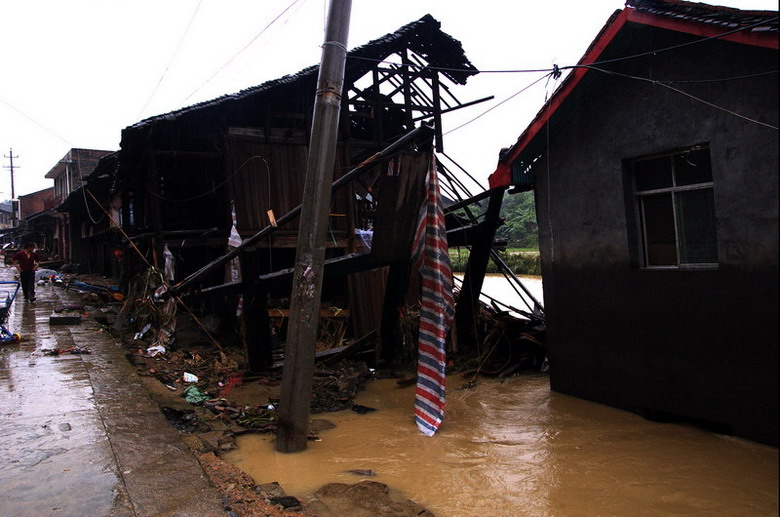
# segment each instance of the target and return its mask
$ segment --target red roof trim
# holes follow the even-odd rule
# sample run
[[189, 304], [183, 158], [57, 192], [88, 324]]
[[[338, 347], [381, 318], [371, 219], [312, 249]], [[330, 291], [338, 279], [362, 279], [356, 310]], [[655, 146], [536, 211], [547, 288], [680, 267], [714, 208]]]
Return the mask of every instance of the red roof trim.
[[[709, 26], [694, 22], [674, 19], [637, 12], [627, 6], [602, 32], [596, 39], [578, 64], [586, 64], [596, 62], [601, 54], [627, 22], [631, 22], [706, 37], [716, 36], [724, 32], [723, 26]], [[576, 87], [588, 71], [584, 68], [574, 68], [561, 87], [543, 107], [529, 126], [521, 135], [513, 146], [510, 154], [500, 161], [496, 169], [489, 177], [489, 188], [505, 187], [512, 184], [512, 164], [530, 142], [543, 128], [550, 118]], [[743, 44], [778, 49], [778, 39], [776, 34], [742, 31], [720, 38], [726, 40]]]
[[[575, 68], [566, 79], [560, 89], [555, 93], [514, 145], [511, 154], [500, 162], [496, 170], [489, 178], [489, 188], [493, 188], [511, 185], [512, 180], [511, 173], [512, 163], [531, 140], [535, 137], [548, 121], [552, 115], [579, 83], [588, 71], [584, 68]], [[578, 64], [595, 62], [626, 22], [628, 9], [624, 9], [604, 31], [602, 35], [593, 43]]]

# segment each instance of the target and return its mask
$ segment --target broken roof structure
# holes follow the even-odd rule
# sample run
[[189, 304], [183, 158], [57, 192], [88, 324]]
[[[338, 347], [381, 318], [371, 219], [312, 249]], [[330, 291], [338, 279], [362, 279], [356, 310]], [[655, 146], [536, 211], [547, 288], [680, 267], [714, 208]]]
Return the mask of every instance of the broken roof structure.
[[[272, 340], [269, 330], [275, 322], [283, 321], [289, 295], [291, 272], [299, 232], [297, 216], [302, 198], [313, 103], [319, 70], [315, 66], [252, 88], [146, 119], [123, 130], [119, 154], [98, 168], [112, 186], [100, 200], [104, 206], [112, 202], [127, 238], [161, 268], [164, 255], [176, 258], [174, 291], [198, 301], [206, 311], [218, 312], [224, 322], [232, 319], [239, 294], [244, 296], [243, 310], [249, 313], [244, 338], [253, 368], [269, 367], [272, 362]], [[441, 30], [439, 22], [429, 15], [347, 53], [336, 155], [334, 193], [330, 212], [323, 305], [335, 308], [338, 336], [347, 325], [354, 338], [361, 338], [397, 316], [410, 277], [400, 265], [387, 281], [385, 266], [408, 262], [416, 217], [424, 195], [424, 183], [433, 146], [442, 150], [441, 115], [479, 101], [463, 103], [454, 95], [454, 88], [478, 72], [468, 60], [459, 42]], [[243, 280], [226, 281], [225, 267], [232, 258], [239, 258]], [[132, 253], [125, 253], [126, 271], [139, 271], [145, 265]], [[227, 242], [233, 228], [241, 242], [228, 253]], [[364, 242], [362, 231], [374, 234], [370, 246]], [[395, 294], [384, 293], [390, 284]], [[394, 351], [396, 342], [384, 347]]]
[[[382, 112], [400, 108], [405, 111], [405, 130], [411, 130], [414, 122], [431, 119], [440, 123], [440, 110], [433, 107], [434, 95], [442, 105], [442, 111], [459, 108], [461, 104], [445, 85], [441, 90], [438, 84], [425, 84], [417, 79], [424, 78], [439, 83], [438, 76], [443, 76], [453, 84], [462, 85], [478, 71], [468, 60], [459, 41], [440, 30], [441, 24], [429, 14], [420, 19], [348, 52], [344, 80], [346, 86], [344, 109], [350, 117], [365, 116], [382, 118]], [[129, 138], [135, 132], [162, 122], [170, 122], [188, 118], [204, 119], [213, 114], [223, 118], [232, 117], [238, 126], [240, 120], [248, 120], [255, 124], [258, 113], [246, 109], [273, 106], [275, 112], [306, 113], [310, 111], [319, 68], [317, 64], [290, 75], [268, 81], [260, 85], [167, 113], [151, 117], [126, 128], [122, 138]], [[371, 73], [377, 74], [372, 83], [362, 89], [358, 82]], [[382, 108], [371, 113], [365, 110], [378, 107]], [[306, 92], [302, 95], [289, 95], [296, 91]], [[238, 111], [248, 111], [243, 118]], [[391, 138], [398, 135], [377, 135]]]

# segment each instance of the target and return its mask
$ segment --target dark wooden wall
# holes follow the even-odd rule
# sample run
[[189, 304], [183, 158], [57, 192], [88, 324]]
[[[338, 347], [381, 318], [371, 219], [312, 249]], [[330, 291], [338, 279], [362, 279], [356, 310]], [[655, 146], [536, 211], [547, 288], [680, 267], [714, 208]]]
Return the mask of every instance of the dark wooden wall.
[[[552, 389], [639, 412], [713, 425], [750, 439], [778, 444], [778, 133], [663, 88], [627, 78], [608, 76], [577, 106], [563, 106], [570, 114], [564, 126], [551, 135], [544, 159], [537, 168], [536, 198], [538, 210]], [[631, 243], [636, 239], [630, 215], [630, 182], [623, 167], [623, 160], [705, 142], [710, 145], [718, 235], [719, 268], [712, 270], [641, 270]], [[614, 65], [615, 69], [628, 75], [680, 81], [742, 76], [777, 67], [777, 51], [712, 41]], [[736, 80], [675, 85], [699, 97], [771, 125], [778, 126], [777, 74]], [[646, 28], [628, 33], [624, 55], [686, 42], [691, 38], [666, 31]]]

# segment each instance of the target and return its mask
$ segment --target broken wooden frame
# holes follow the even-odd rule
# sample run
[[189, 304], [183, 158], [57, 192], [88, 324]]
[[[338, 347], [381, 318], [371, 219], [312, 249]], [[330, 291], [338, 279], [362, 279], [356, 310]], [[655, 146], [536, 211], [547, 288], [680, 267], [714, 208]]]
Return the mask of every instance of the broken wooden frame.
[[[333, 192], [354, 181], [373, 168], [386, 166], [384, 161], [394, 156], [400, 156], [397, 174], [388, 176], [379, 172], [373, 180], [384, 183], [378, 189], [378, 204], [383, 212], [374, 225], [375, 239], [369, 252], [347, 254], [325, 260], [325, 274], [329, 277], [340, 277], [350, 274], [390, 266], [390, 276], [395, 277], [399, 269], [407, 269], [418, 209], [424, 197], [424, 184], [432, 153], [398, 154], [410, 147], [421, 148], [429, 145], [435, 133], [430, 126], [422, 126], [411, 131], [383, 150], [378, 152], [351, 171], [333, 182], [331, 187]], [[265, 299], [271, 285], [289, 285], [293, 271], [291, 267], [259, 275], [246, 274], [243, 282], [229, 282], [197, 291], [201, 295], [234, 292], [241, 292], [245, 297], [245, 309], [247, 313], [246, 342], [253, 344], [246, 350], [250, 370], [258, 371], [272, 366], [270, 323]], [[177, 295], [193, 287], [201, 278], [239, 256], [257, 242], [278, 231], [300, 215], [301, 209], [300, 204], [292, 210], [244, 241], [237, 247], [206, 265], [171, 288], [171, 295]], [[383, 327], [388, 318], [398, 318], [397, 306], [405, 298], [409, 272], [402, 282], [389, 282], [382, 314]]]

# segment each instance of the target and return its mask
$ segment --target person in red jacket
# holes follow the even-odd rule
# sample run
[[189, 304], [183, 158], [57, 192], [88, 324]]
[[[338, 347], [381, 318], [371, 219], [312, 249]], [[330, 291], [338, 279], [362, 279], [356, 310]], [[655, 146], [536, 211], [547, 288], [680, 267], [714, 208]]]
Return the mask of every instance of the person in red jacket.
[[20, 281], [22, 288], [24, 297], [26, 301], [35, 302], [35, 272], [38, 268], [39, 263], [35, 251], [35, 245], [32, 243], [26, 243], [21, 251], [18, 252], [11, 257], [11, 264], [15, 266], [20, 273]]

